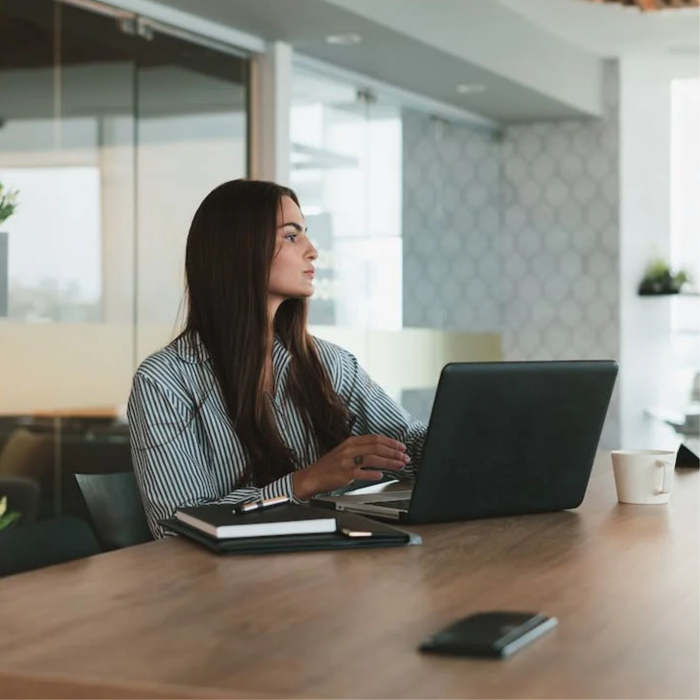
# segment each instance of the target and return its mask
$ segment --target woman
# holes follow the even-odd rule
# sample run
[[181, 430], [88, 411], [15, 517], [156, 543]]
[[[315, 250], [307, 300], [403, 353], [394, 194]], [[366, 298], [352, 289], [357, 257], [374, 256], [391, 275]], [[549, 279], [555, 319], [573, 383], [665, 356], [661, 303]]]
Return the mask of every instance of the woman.
[[306, 329], [308, 299], [312, 294], [316, 250], [309, 239], [295, 193], [271, 182], [235, 180], [216, 187], [201, 203], [191, 224], [186, 247], [186, 271], [189, 307], [185, 330], [171, 343], [145, 360], [135, 374], [128, 410], [134, 468], [150, 528], [156, 538], [165, 535], [157, 520], [171, 517], [178, 506], [230, 502], [284, 495], [302, 503], [314, 495], [347, 486], [355, 480], [380, 480], [383, 469], [400, 470], [419, 461], [426, 429], [422, 423], [409, 423], [404, 412], [369, 378], [352, 354], [333, 344], [311, 336]]

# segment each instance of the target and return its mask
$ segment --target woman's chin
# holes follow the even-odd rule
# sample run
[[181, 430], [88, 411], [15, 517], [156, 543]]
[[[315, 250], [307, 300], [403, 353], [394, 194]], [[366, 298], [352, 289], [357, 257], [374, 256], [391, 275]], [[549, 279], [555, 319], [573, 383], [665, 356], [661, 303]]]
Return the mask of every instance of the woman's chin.
[[294, 292], [287, 295], [287, 298], [304, 299], [310, 298], [314, 293], [314, 288], [310, 286], [303, 289], [295, 290]]

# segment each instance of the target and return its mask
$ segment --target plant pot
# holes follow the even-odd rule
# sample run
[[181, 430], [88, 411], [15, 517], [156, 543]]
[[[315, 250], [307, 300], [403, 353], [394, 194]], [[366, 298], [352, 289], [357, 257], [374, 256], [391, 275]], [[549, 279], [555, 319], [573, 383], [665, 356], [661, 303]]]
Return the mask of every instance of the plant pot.
[[8, 246], [9, 234], [6, 232], [0, 232], [0, 318], [8, 315], [8, 266], [9, 262], [8, 253]]
[[638, 290], [638, 294], [642, 296], [678, 294], [680, 290], [680, 285], [671, 278], [666, 279], [653, 280], [645, 279], [640, 283]]

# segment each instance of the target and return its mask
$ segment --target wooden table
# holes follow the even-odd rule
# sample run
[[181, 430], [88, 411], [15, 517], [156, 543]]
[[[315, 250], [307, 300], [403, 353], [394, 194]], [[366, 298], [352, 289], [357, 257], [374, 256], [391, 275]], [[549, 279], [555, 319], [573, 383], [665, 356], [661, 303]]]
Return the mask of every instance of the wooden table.
[[[415, 527], [424, 537], [423, 547], [253, 556], [216, 556], [181, 539], [168, 539], [0, 580], [0, 695], [7, 697], [271, 697], [569, 697], [698, 698], [698, 471], [677, 472], [669, 506], [618, 505], [608, 455], [600, 455], [583, 505], [576, 511]], [[422, 638], [456, 618], [477, 611], [498, 609], [540, 611], [559, 618], [559, 627], [505, 661], [425, 656], [415, 650]]]

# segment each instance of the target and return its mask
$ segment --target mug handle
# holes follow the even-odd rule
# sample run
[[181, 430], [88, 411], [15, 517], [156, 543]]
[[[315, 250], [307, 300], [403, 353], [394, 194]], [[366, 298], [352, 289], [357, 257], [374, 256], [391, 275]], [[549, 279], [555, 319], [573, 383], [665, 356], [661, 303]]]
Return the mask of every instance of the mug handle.
[[655, 465], [663, 470], [662, 473], [662, 477], [661, 488], [656, 488], [654, 491], [656, 495], [667, 494], [671, 492], [666, 488], [666, 480], [667, 466], [666, 462], [660, 460], [656, 460]]

